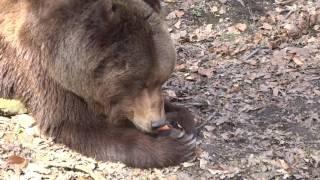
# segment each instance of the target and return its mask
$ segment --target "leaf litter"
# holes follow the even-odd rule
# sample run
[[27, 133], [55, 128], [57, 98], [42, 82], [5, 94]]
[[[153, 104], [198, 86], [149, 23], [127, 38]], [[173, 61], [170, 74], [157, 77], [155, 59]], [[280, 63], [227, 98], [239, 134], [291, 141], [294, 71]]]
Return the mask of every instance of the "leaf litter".
[[184, 163], [179, 166], [161, 169], [141, 170], [127, 167], [121, 163], [99, 162], [71, 151], [61, 145], [54, 144], [52, 140], [41, 135], [31, 116], [25, 114], [26, 110], [21, 105], [1, 107], [0, 128], [0, 179], [171, 179], [320, 179], [320, 59], [320, 3], [315, 0], [272, 0], [262, 1], [246, 0], [236, 1], [226, 0], [212, 1], [190, 0], [166, 0], [162, 3], [169, 26], [169, 30], [177, 48], [177, 69], [164, 87], [165, 94], [175, 103], [186, 106], [195, 114], [198, 126], [197, 158], [193, 161]]

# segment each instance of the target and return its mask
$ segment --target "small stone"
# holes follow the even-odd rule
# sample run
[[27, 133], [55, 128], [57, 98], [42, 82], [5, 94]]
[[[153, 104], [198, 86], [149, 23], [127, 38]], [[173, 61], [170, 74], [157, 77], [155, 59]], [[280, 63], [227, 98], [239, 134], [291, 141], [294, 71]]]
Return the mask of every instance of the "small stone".
[[211, 132], [216, 128], [213, 126], [205, 126], [205, 129], [210, 132]]

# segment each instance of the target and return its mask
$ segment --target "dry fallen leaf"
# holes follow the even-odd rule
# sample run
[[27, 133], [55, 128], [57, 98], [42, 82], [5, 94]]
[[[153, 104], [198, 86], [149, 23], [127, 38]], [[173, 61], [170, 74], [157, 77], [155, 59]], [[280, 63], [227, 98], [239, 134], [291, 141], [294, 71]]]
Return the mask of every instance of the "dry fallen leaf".
[[205, 77], [211, 78], [213, 75], [213, 69], [205, 69], [200, 67], [198, 70], [198, 74], [202, 75], [203, 76], [207, 76]]
[[214, 33], [212, 29], [213, 28], [213, 24], [206, 24], [208, 25], [204, 25], [200, 27], [193, 32], [191, 36], [193, 41], [199, 41], [206, 40], [210, 38], [214, 37]]
[[27, 166], [28, 162], [25, 158], [15, 155], [11, 155], [13, 156], [9, 156], [7, 160], [7, 162], [9, 165], [13, 165], [16, 168], [21, 169]]
[[229, 93], [235, 93], [240, 92], [241, 88], [239, 84], [236, 84], [232, 85], [232, 86], [229, 91]]
[[239, 23], [235, 25], [235, 28], [241, 32], [243, 32], [247, 29], [247, 25], [242, 23]]
[[217, 6], [214, 6], [210, 8], [210, 12], [215, 13], [219, 11], [219, 10]]
[[300, 36], [300, 31], [296, 25], [292, 24], [285, 24], [284, 27], [285, 31], [286, 30], [289, 37], [296, 37]]
[[176, 2], [176, 0], [164, 0], [164, 2], [171, 3]]
[[196, 81], [197, 77], [195, 76], [197, 75], [191, 74], [185, 77], [187, 78], [184, 79], [191, 81]]
[[219, 14], [225, 14], [227, 10], [226, 7], [227, 6], [222, 6], [219, 11]]
[[289, 48], [286, 48], [288, 53], [300, 56], [300, 57], [309, 58], [310, 56], [310, 50], [307, 48], [291, 47], [287, 47]]
[[230, 26], [232, 27], [228, 27], [228, 32], [234, 34], [241, 34], [241, 31], [234, 26]]
[[180, 18], [185, 14], [184, 11], [178, 10], [176, 10], [172, 12], [167, 15], [166, 19], [170, 20], [171, 19]]
[[186, 13], [184, 11], [178, 10], [176, 11], [175, 12], [176, 16], [179, 18], [180, 18]]
[[175, 98], [178, 96], [176, 95], [175, 91], [168, 89], [169, 90], [165, 90], [165, 94], [170, 97]]
[[271, 25], [268, 23], [263, 23], [262, 27], [260, 28], [267, 30], [272, 30], [273, 29], [272, 25]]
[[186, 64], [178, 64], [180, 65], [176, 65], [175, 69], [178, 71], [183, 72], [184, 72], [188, 69], [187, 68]]
[[296, 56], [292, 58], [293, 61], [296, 65], [301, 66], [304, 64], [304, 61], [300, 58]]
[[181, 23], [180, 19], [174, 26], [176, 29], [180, 29]]

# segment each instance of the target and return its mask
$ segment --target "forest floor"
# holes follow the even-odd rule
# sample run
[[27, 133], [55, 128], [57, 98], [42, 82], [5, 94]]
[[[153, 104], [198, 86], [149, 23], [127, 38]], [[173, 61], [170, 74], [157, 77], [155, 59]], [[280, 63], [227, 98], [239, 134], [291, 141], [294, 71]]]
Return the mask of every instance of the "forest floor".
[[49, 139], [40, 136], [32, 118], [20, 111], [20, 115], [0, 117], [0, 179], [145, 179], [167, 179], [171, 180], [206, 179], [320, 179], [320, 1], [315, 0], [165, 0], [162, 4], [171, 35], [176, 44], [178, 61], [175, 72], [163, 88], [172, 102], [186, 106], [195, 114], [197, 122], [198, 138], [197, 159], [179, 166], [161, 169], [143, 170], [129, 168], [119, 163], [99, 162], [72, 152], [63, 146], [55, 144]]

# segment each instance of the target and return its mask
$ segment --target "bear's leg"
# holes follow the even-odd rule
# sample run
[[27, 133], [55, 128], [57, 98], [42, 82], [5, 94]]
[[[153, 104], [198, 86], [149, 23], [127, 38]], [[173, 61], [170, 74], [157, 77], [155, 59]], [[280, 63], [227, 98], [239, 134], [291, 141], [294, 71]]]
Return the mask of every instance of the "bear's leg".
[[85, 155], [104, 161], [120, 161], [130, 166], [142, 168], [163, 167], [175, 165], [193, 158], [195, 154], [195, 138], [193, 134], [188, 134], [176, 129], [172, 129], [169, 135], [165, 136], [159, 135], [152, 135], [146, 134], [136, 129], [135, 127], [131, 128], [126, 127], [120, 128], [109, 124], [102, 118], [100, 118], [88, 108], [86, 102], [72, 93], [63, 90], [59, 88], [49, 88], [50, 92], [38, 94], [38, 96], [27, 103], [32, 113], [39, 124], [42, 133], [44, 133], [54, 138], [56, 142], [64, 144], [73, 149]]
[[183, 128], [188, 134], [194, 133], [195, 125], [194, 117], [186, 108], [179, 106], [171, 104], [170, 102], [166, 100], [165, 102], [165, 106], [166, 118], [169, 120], [177, 121]]
[[182, 162], [189, 160], [195, 156], [195, 137], [191, 134], [187, 134], [175, 129], [172, 130], [169, 136], [153, 136], [143, 133], [137, 129], [131, 128], [107, 127], [107, 125], [99, 124], [101, 125], [83, 126], [75, 124], [64, 124], [59, 134], [56, 138], [56, 142], [65, 144], [69, 147], [85, 155], [94, 157], [98, 160], [107, 161], [119, 161], [131, 166], [141, 168], [145, 168], [164, 167], [172, 165], [176, 165]]
[[[0, 98], [12, 98], [14, 94], [14, 84], [15, 80], [12, 76], [11, 72], [13, 72], [13, 69], [9, 67], [7, 63], [6, 65], [3, 60], [1, 58], [1, 52], [0, 54]], [[1, 47], [1, 43], [0, 45]], [[4, 62], [1, 62], [2, 61]]]

